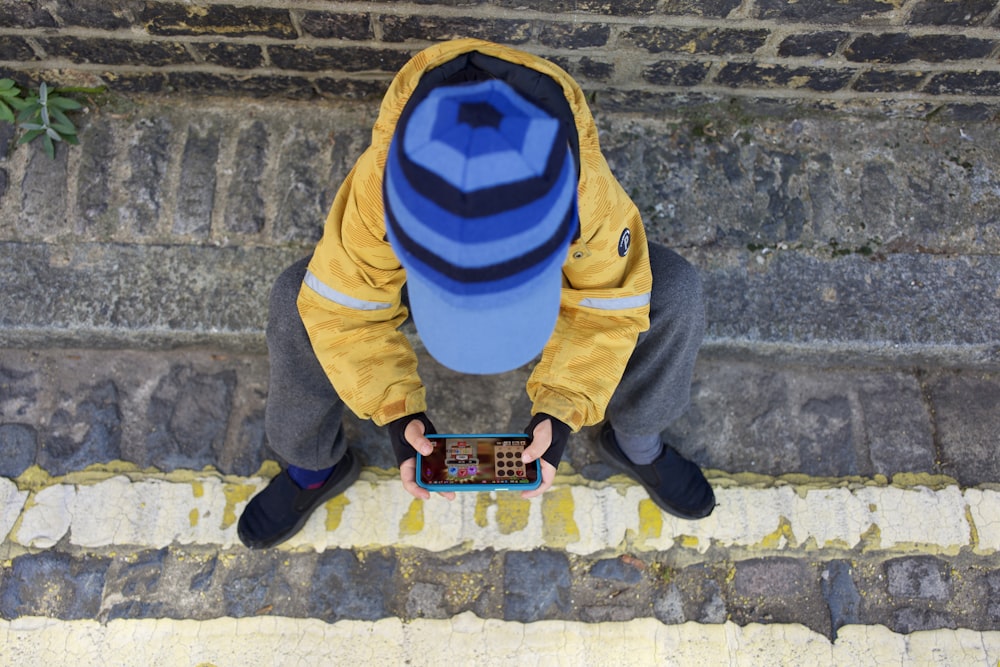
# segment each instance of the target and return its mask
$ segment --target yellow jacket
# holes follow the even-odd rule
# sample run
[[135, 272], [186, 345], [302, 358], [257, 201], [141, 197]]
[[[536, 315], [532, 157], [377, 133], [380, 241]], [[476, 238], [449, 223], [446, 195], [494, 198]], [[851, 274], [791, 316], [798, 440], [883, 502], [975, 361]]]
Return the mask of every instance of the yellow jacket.
[[400, 114], [424, 72], [474, 51], [541, 72], [560, 84], [574, 116], [579, 142], [579, 196], [580, 236], [570, 246], [564, 267], [560, 314], [555, 329], [526, 385], [533, 413], [544, 412], [563, 420], [573, 430], [602, 421], [607, 404], [620, 380], [640, 333], [649, 327], [648, 306], [652, 282], [646, 237], [638, 210], [612, 174], [599, 148], [598, 133], [581, 88], [568, 74], [551, 62], [512, 48], [479, 40], [463, 39], [437, 44], [415, 55], [396, 76], [382, 102], [369, 147], [361, 155], [337, 193], [298, 298], [298, 308], [316, 354], [339, 396], [357, 416], [382, 424], [427, 409], [424, 387], [417, 373], [417, 359], [405, 336], [397, 329], [409, 315], [400, 298], [406, 275], [386, 238], [382, 198], [382, 181], [387, 152]]

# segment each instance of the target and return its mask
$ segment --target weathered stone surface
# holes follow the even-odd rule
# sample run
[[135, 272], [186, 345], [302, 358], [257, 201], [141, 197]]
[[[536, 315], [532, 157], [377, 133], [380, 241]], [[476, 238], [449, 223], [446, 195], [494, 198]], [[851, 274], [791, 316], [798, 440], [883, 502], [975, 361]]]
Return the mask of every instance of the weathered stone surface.
[[409, 59], [409, 55], [403, 52], [386, 49], [376, 49], [352, 46], [348, 47], [308, 47], [275, 45], [268, 49], [273, 64], [281, 68], [308, 72], [327, 71], [358, 72], [368, 71], [397, 72]]
[[258, 234], [263, 230], [266, 220], [263, 177], [270, 145], [270, 138], [266, 125], [258, 120], [241, 131], [237, 142], [235, 164], [235, 171], [227, 196], [224, 226], [227, 231], [245, 234]]
[[966, 0], [959, 2], [937, 2], [933, 0], [921, 0], [911, 9], [907, 24], [959, 25], [973, 25], [980, 24], [989, 14], [995, 6], [994, 0]]
[[928, 76], [922, 72], [901, 72], [886, 70], [870, 70], [861, 74], [853, 85], [853, 89], [864, 92], [897, 92], [917, 89]]
[[841, 626], [858, 624], [861, 601], [860, 593], [852, 576], [851, 565], [848, 561], [831, 561], [821, 575], [821, 591], [830, 611], [833, 637]]
[[571, 609], [569, 594], [570, 582], [569, 562], [564, 553], [549, 551], [509, 552], [505, 556], [504, 573], [504, 619], [528, 622], [555, 617], [564, 617]]
[[262, 66], [264, 62], [262, 49], [259, 45], [243, 44], [213, 43], [200, 44], [191, 45], [206, 62], [218, 65], [240, 69], [251, 69]]
[[338, 549], [320, 554], [312, 580], [316, 584], [314, 592], [310, 597], [310, 615], [331, 622], [344, 618], [372, 620], [386, 616], [388, 612], [387, 604], [393, 589], [393, 576], [397, 567], [395, 555], [379, 552], [367, 553], [363, 561], [353, 552]]
[[215, 196], [217, 166], [221, 137], [221, 128], [215, 124], [205, 127], [189, 126], [181, 160], [181, 169], [176, 208], [173, 223], [173, 232], [178, 235], [201, 237], [207, 236], [211, 228], [211, 220]]
[[34, 236], [44, 238], [56, 235], [67, 226], [67, 195], [65, 187], [68, 171], [67, 161], [68, 153], [66, 146], [60, 142], [56, 147], [55, 160], [50, 159], [44, 152], [40, 141], [33, 141], [28, 148], [30, 157], [26, 167], [25, 175], [20, 185], [21, 207], [21, 217], [19, 221], [19, 227]]
[[789, 2], [785, 0], [759, 0], [755, 5], [755, 14], [757, 18], [824, 23], [836, 23], [853, 24], [879, 18], [894, 8], [876, 0], [864, 0], [849, 3], [832, 5], [824, 0], [806, 0], [798, 2]]
[[118, 389], [110, 379], [88, 387], [79, 387], [71, 394], [63, 396], [59, 406], [52, 415], [44, 434], [37, 459], [40, 466], [54, 474], [64, 474], [69, 471], [82, 469], [91, 464], [108, 462], [121, 458], [122, 419]]
[[742, 53], [752, 53], [763, 45], [768, 35], [767, 30], [688, 30], [669, 28], [636, 27], [630, 29], [624, 36], [629, 42], [642, 49], [655, 54], [664, 52], [720, 55]]
[[543, 44], [549, 47], [563, 49], [594, 48], [606, 46], [611, 33], [610, 25], [604, 24], [587, 24], [550, 23], [544, 24], [538, 36], [538, 40]]
[[854, 75], [854, 71], [847, 69], [832, 69], [809, 67], [790, 67], [785, 65], [750, 63], [738, 63], [730, 62], [723, 66], [715, 78], [716, 82], [734, 88], [742, 87], [761, 88], [786, 88], [805, 89], [822, 92], [830, 92], [842, 89]]
[[784, 37], [778, 48], [779, 56], [792, 57], [817, 56], [830, 57], [835, 53], [839, 45], [848, 37], [849, 33], [842, 31], [824, 31], [820, 32], [795, 34]]
[[106, 572], [109, 565], [108, 558], [85, 556], [78, 558], [59, 552], [44, 552], [14, 558], [9, 570], [0, 583], [0, 617], [9, 619], [24, 615], [47, 616], [69, 620], [95, 618], [99, 610]]
[[885, 563], [887, 585], [889, 594], [894, 597], [942, 601], [948, 600], [952, 595], [951, 576], [948, 564], [942, 560], [927, 556], [901, 558]]
[[812, 567], [801, 560], [777, 557], [753, 559], [736, 563], [735, 577], [732, 584], [733, 596], [727, 600], [731, 617], [741, 623], [756, 622], [803, 622], [811, 627], [823, 627], [822, 632], [829, 636], [831, 632], [829, 611], [823, 603], [819, 582]]
[[111, 65], [130, 65], [138, 61], [152, 67], [192, 63], [193, 59], [182, 43], [173, 42], [136, 42], [122, 39], [86, 38], [61, 36], [50, 38], [42, 38], [38, 41], [49, 56], [64, 58], [76, 63]]
[[941, 449], [942, 468], [946, 473], [955, 475], [963, 484], [976, 485], [1000, 477], [1000, 458], [998, 454], [1000, 426], [1000, 378], [994, 373], [963, 371], [937, 373], [925, 379], [927, 389], [936, 418], [936, 437]]
[[155, 234], [160, 220], [165, 192], [165, 176], [170, 160], [170, 133], [173, 127], [166, 118], [147, 118], [138, 119], [135, 126], [124, 132], [128, 149], [128, 175], [125, 180], [126, 191], [129, 195], [128, 203], [123, 203], [118, 210], [121, 227], [139, 237]]
[[150, 398], [148, 419], [152, 429], [145, 442], [146, 455], [150, 459], [144, 464], [167, 470], [178, 468], [199, 469], [214, 462], [216, 456], [223, 448], [230, 417], [237, 375], [230, 371], [210, 375], [197, 372], [189, 367], [179, 365], [172, 368], [169, 376], [162, 379]]
[[35, 462], [38, 436], [35, 428], [27, 424], [9, 423], [2, 423], [0, 427], [0, 476], [11, 478], [17, 477]]

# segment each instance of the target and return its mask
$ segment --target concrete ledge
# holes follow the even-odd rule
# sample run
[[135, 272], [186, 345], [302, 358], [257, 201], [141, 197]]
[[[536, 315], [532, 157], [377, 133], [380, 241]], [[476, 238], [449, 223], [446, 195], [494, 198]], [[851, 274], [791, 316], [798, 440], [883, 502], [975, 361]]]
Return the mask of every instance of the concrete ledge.
[[[423, 502], [406, 494], [396, 479], [368, 470], [360, 481], [316, 512], [300, 533], [281, 548], [318, 551], [384, 546], [408, 547], [430, 551], [501, 549], [528, 551], [549, 548], [585, 556], [622, 550], [663, 551], [678, 547], [703, 555], [710, 549], [763, 549], [785, 553], [859, 549], [907, 553], [917, 549], [955, 555], [964, 548], [982, 556], [1000, 552], [1000, 492], [988, 489], [975, 489], [881, 486], [873, 483], [802, 480], [798, 485], [771, 479], [771, 485], [745, 487], [728, 477], [714, 477], [719, 506], [709, 518], [691, 523], [660, 512], [642, 488], [621, 476], [599, 484], [564, 476], [541, 498], [529, 502], [512, 493], [462, 494], [452, 503], [437, 497]], [[12, 521], [15, 509], [5, 514], [7, 540], [31, 549], [48, 549], [63, 541], [84, 549], [137, 545], [157, 549], [173, 545], [239, 546], [234, 526], [247, 501], [266, 484], [262, 478], [228, 478], [180, 471], [170, 476], [78, 474], [79, 482], [54, 483], [36, 488], [28, 496], [0, 477], [0, 493], [21, 515]]]
[[882, 626], [844, 626], [835, 642], [796, 623], [740, 626], [732, 623], [665, 625], [654, 619], [589, 624], [559, 621], [521, 623], [479, 618], [468, 612], [450, 619], [401, 621], [397, 619], [327, 623], [318, 620], [268, 617], [199, 621], [165, 619], [98, 621], [58, 621], [42, 617], [0, 621], [0, 642], [5, 648], [5, 663], [13, 667], [43, 664], [72, 664], [82, 667], [112, 664], [185, 665], [269, 664], [274, 665], [326, 664], [334, 655], [337, 662], [370, 665], [511, 664], [576, 666], [694, 664], [739, 666], [889, 664], [916, 665], [992, 665], [1000, 661], [1000, 633], [944, 629], [897, 635]]

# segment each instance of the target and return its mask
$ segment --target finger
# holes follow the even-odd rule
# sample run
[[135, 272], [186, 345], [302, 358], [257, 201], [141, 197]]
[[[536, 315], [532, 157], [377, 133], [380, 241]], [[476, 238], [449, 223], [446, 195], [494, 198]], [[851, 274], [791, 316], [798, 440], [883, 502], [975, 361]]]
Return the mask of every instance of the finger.
[[548, 418], [536, 425], [532, 435], [532, 440], [530, 444], [524, 451], [522, 455], [522, 460], [526, 463], [530, 463], [541, 457], [548, 449], [551, 444], [553, 434], [551, 421]]
[[438, 496], [439, 495], [447, 500], [452, 501], [456, 498], [456, 492], [438, 492]]
[[429, 439], [425, 437], [424, 433], [425, 429], [423, 422], [418, 419], [414, 419], [408, 423], [404, 431], [404, 437], [409, 444], [417, 451], [426, 456], [430, 455], [433, 450], [433, 445]]
[[541, 463], [542, 483], [535, 489], [522, 492], [521, 497], [526, 499], [530, 499], [541, 495], [551, 487], [554, 481], [556, 474], [556, 468], [542, 459]]
[[413, 496], [420, 499], [425, 500], [430, 498], [430, 492], [417, 484], [415, 479], [416, 469], [416, 460], [415, 457], [402, 462], [400, 465], [400, 478], [402, 482], [404, 490]]

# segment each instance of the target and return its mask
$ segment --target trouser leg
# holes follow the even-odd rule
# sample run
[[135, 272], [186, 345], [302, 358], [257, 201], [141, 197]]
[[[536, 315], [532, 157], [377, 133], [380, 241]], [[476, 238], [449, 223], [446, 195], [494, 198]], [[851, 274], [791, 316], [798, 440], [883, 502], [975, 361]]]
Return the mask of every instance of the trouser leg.
[[265, 430], [270, 447], [289, 464], [317, 471], [335, 465], [347, 450], [341, 427], [343, 405], [316, 357], [296, 305], [298, 295], [310, 258], [306, 257], [292, 265], [279, 276], [271, 291], [269, 317], [266, 336], [269, 356], [270, 373], [265, 414]]
[[640, 335], [623, 377], [608, 406], [607, 416], [617, 433], [637, 437], [659, 434], [686, 411], [690, 403], [690, 392], [695, 360], [704, 335], [705, 315], [700, 277], [697, 270], [681, 256], [661, 245], [650, 243], [650, 257], [653, 281], [650, 309], [651, 328]]

